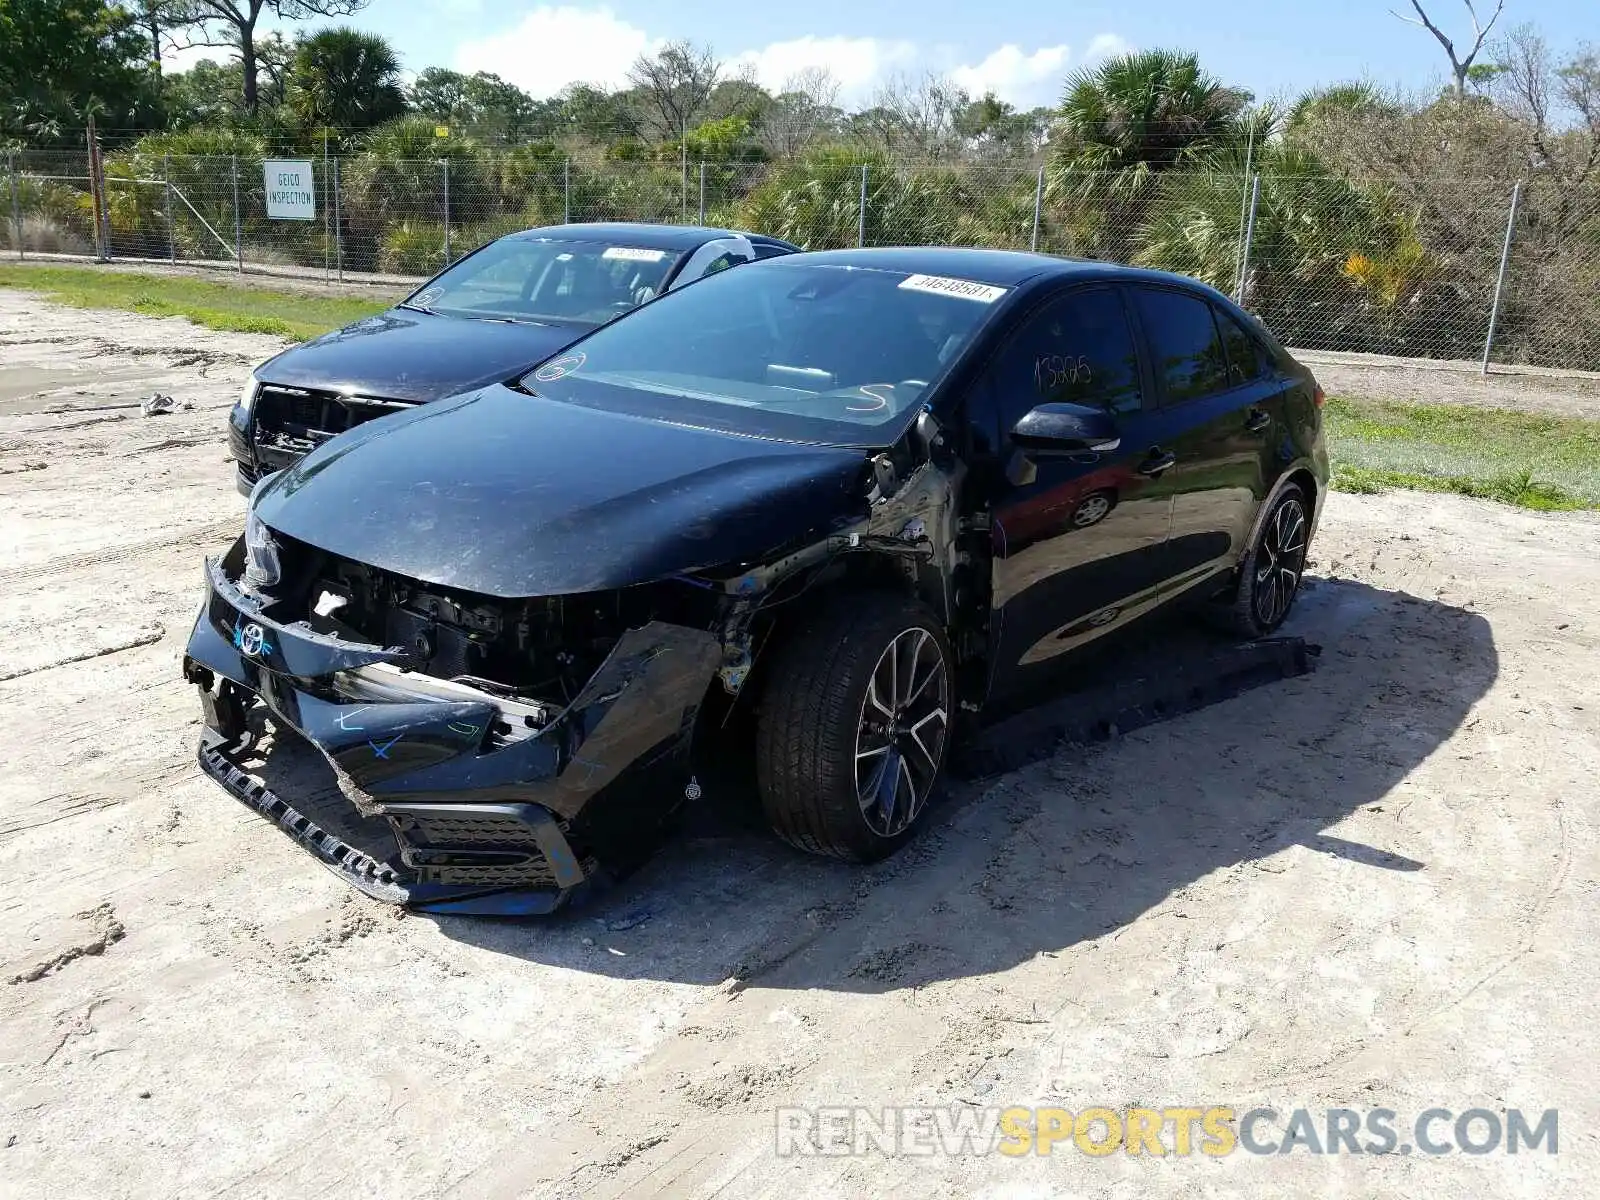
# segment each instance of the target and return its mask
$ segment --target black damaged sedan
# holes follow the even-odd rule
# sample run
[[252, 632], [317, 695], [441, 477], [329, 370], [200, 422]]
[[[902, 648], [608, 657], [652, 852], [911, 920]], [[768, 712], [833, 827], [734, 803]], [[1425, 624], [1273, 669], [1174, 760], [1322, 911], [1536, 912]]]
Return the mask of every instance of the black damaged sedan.
[[[204, 702], [203, 767], [368, 893], [436, 911], [541, 912], [640, 856], [718, 768], [752, 745], [759, 802], [778, 835], [806, 850], [863, 862], [890, 854], [917, 830], [955, 734], [1072, 661], [1072, 654], [1159, 607], [1187, 598], [1211, 605], [1250, 637], [1276, 630], [1291, 608], [1328, 482], [1319, 387], [1257, 321], [1209, 287], [1171, 275], [1025, 254], [949, 249], [877, 249], [792, 255], [726, 272], [610, 323], [519, 378], [362, 424], [255, 487], [244, 538], [207, 569], [207, 590], [183, 664]], [[364, 852], [315, 824], [244, 770], [259, 705], [274, 726], [296, 729], [326, 756], [350, 805], [392, 833], [392, 849]]]

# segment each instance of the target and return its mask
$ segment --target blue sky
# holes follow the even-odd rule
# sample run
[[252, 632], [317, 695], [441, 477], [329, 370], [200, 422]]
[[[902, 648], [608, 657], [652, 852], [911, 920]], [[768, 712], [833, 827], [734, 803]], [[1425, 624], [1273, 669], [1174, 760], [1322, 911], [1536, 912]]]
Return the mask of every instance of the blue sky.
[[[686, 38], [711, 44], [723, 58], [749, 63], [769, 87], [806, 66], [827, 66], [841, 84], [841, 102], [858, 104], [891, 74], [940, 70], [975, 93], [989, 88], [1023, 107], [1056, 101], [1062, 80], [1074, 67], [1119, 48], [1164, 45], [1196, 49], [1211, 72], [1262, 97], [1294, 93], [1318, 84], [1360, 78], [1411, 89], [1429, 86], [1446, 78], [1443, 53], [1427, 33], [1390, 15], [1389, 8], [1409, 8], [1405, 0], [1055, 0], [814, 0], [773, 6], [742, 0], [558, 0], [554, 4], [510, 0], [377, 0], [348, 22], [384, 34], [400, 49], [409, 73], [433, 64], [493, 71], [540, 96], [578, 79], [617, 84], [635, 54], [667, 39]], [[1600, 43], [1600, 0], [1507, 0], [1500, 28], [1531, 21], [1560, 48], [1588, 39]], [[1470, 22], [1462, 0], [1424, 0], [1446, 32], [1470, 44]], [[1476, 0], [1480, 15], [1492, 12], [1495, 0]]]

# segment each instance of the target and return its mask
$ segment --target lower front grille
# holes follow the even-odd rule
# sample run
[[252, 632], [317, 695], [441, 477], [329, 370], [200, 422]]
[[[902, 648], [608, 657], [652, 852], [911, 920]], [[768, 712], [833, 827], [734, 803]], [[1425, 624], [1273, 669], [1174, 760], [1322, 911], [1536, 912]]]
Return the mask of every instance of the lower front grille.
[[433, 847], [440, 847], [455, 844], [481, 846], [488, 843], [513, 847], [537, 847], [538, 843], [533, 830], [522, 822], [509, 817], [451, 817], [447, 816], [420, 818], [408, 816], [396, 819], [405, 822], [404, 828], [409, 841]]
[[413, 868], [420, 882], [456, 886], [475, 886], [499, 888], [555, 888], [556, 884], [554, 873], [540, 860], [517, 864], [492, 864], [486, 865], [453, 863], [443, 866], [419, 865]]
[[[532, 815], [535, 805], [495, 805], [453, 806], [444, 804], [388, 814], [402, 849], [402, 859], [421, 882], [457, 886], [553, 888], [571, 886], [573, 865], [564, 842], [565, 826], [537, 809], [540, 819], [554, 828], [535, 828]], [[561, 844], [562, 870], [549, 857], [552, 831]]]

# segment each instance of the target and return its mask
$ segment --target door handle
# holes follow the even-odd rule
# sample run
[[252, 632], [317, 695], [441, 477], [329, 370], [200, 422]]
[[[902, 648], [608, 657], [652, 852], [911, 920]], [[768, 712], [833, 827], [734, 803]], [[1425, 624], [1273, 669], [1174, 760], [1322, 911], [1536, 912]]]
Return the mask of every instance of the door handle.
[[1148, 476], [1158, 476], [1175, 465], [1177, 458], [1175, 453], [1168, 451], [1162, 451], [1158, 448], [1152, 448], [1150, 454], [1135, 468], [1138, 473]]
[[1254, 433], [1266, 430], [1271, 423], [1272, 418], [1268, 412], [1258, 409], [1253, 409], [1248, 413], [1244, 428], [1248, 432]]

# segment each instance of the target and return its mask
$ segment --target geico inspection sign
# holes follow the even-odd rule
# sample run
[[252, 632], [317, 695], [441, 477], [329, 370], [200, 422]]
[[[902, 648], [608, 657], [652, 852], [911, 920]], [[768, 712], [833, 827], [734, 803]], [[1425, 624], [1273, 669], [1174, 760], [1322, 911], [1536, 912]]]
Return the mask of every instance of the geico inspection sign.
[[266, 160], [264, 164], [266, 214], [269, 219], [314, 220], [316, 216], [316, 198], [311, 162], [304, 160]]

